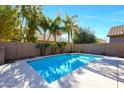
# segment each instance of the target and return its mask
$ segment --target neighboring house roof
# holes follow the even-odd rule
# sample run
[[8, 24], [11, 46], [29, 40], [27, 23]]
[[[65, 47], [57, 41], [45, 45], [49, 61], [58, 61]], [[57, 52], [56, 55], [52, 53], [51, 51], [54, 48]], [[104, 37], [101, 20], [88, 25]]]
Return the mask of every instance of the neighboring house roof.
[[98, 37], [97, 42], [98, 43], [107, 43], [107, 41], [103, 39], [99, 39]]
[[109, 37], [120, 36], [124, 36], [124, 25], [120, 25], [122, 26], [115, 26], [111, 28], [107, 36]]

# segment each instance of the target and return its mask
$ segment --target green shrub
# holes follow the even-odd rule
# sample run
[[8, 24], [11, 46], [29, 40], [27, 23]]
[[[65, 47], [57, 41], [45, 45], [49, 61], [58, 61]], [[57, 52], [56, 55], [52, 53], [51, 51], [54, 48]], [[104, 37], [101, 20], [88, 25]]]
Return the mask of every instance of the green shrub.
[[64, 50], [67, 44], [66, 42], [43, 42], [39, 43], [36, 47], [37, 48], [41, 49], [40, 50], [41, 55], [44, 55], [46, 51], [47, 48], [50, 48], [51, 52], [51, 54], [55, 54], [57, 50], [57, 49], [61, 52], [59, 53], [63, 53]]
[[41, 49], [40, 50], [41, 55], [44, 55], [46, 51], [47, 48], [50, 47], [50, 43], [42, 42], [43, 43], [39, 43], [36, 47], [37, 48]]
[[67, 42], [57, 42], [58, 50], [59, 48], [60, 53], [63, 53], [65, 48], [66, 48], [67, 44]]

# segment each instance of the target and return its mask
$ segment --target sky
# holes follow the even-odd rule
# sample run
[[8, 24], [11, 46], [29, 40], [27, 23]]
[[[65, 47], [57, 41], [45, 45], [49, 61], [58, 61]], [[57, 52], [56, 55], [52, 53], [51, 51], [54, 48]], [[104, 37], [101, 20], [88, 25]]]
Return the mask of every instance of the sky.
[[52, 18], [56, 18], [55, 17], [59, 11], [60, 11], [63, 18], [65, 14], [72, 15], [77, 15], [78, 17], [78, 23], [80, 27], [90, 27], [94, 32], [97, 38], [107, 39], [106, 40], [108, 41], [107, 35], [109, 31], [112, 26], [123, 25], [124, 25], [124, 6], [120, 6], [118, 5], [114, 6], [110, 5], [106, 6], [108, 5], [44, 5], [43, 8], [43, 13], [47, 16], [48, 16]]

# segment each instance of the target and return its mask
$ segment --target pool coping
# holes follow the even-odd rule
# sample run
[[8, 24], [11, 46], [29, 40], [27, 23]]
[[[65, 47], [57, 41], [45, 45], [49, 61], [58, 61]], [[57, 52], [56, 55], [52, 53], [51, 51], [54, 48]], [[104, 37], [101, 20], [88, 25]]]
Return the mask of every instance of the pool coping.
[[[49, 89], [51, 87], [58, 87], [60, 86], [56, 85], [60, 80], [56, 80], [55, 82], [51, 83], [51, 84], [47, 82], [44, 78], [41, 78], [43, 77], [38, 74], [37, 73], [34, 69], [30, 68], [32, 67], [30, 66], [29, 65], [26, 61], [30, 61], [38, 59], [40, 59], [51, 56], [60, 55], [62, 54], [57, 54], [53, 55], [42, 56], [31, 58], [20, 60], [16, 60], [15, 63], [9, 64], [8, 65], [20, 64], [18, 65], [22, 66], [20, 68], [22, 69], [23, 67], [24, 71], [22, 72], [27, 74], [28, 72], [30, 76], [31, 74], [35, 76], [36, 78], [35, 77], [36, 81], [39, 80], [43, 82], [47, 85], [48, 85]], [[78, 72], [78, 69], [74, 70], [76, 71], [73, 71], [65, 76], [64, 75], [61, 79], [63, 80], [71, 76], [73, 76], [73, 73], [74, 75], [77, 70]], [[116, 58], [121, 60], [121, 58], [124, 62], [124, 59], [122, 58], [108, 56], [98, 55], [99, 56], [103, 56], [104, 58], [108, 58], [112, 59], [112, 58], [116, 59]], [[87, 72], [86, 70], [86, 75], [82, 75], [85, 77], [86, 76], [87, 78], [87, 73], [91, 73], [89, 71]], [[102, 78], [105, 78], [103, 76], [99, 75], [97, 76]], [[86, 83], [86, 87], [88, 83], [84, 81], [82, 82]], [[67, 53], [61, 53], [64, 54], [69, 54]], [[83, 53], [86, 54], [90, 54], [88, 53]], [[107, 78], [107, 81], [110, 81], [108, 79]], [[79, 68], [79, 70], [81, 69], [83, 68]], [[88, 85], [89, 87], [92, 85]], [[26, 87], [30, 87], [32, 86], [28, 86]], [[4, 73], [4, 72], [5, 71], [1, 72]], [[114, 81], [110, 80], [112, 82]], [[84, 68], [83, 70], [85, 71]], [[21, 86], [24, 87], [26, 86]], [[93, 55], [95, 55], [94, 53]], [[6, 65], [8, 64], [4, 64]], [[102, 79], [104, 80], [106, 79]], [[42, 87], [41, 85], [40, 87]]]
[[[62, 53], [60, 54], [47, 55], [41, 56], [36, 57], [23, 59], [17, 60], [15, 60], [15, 64], [16, 62], [25, 61], [30, 61], [42, 59], [48, 57], [60, 55], [67, 54], [89, 54], [91, 53]], [[94, 54], [91, 54], [92, 55], [101, 56], [106, 57], [110, 57], [112, 56], [107, 56]], [[115, 57], [114, 56], [114, 58], [115, 58]], [[117, 56], [117, 58], [118, 58], [118, 57]]]
[[[32, 71], [39, 76], [40, 78], [41, 76], [41, 80], [42, 79], [48, 83], [48, 84], [52, 84], [53, 82], [58, 81], [56, 80], [50, 83], [44, 78], [40, 75], [39, 75], [37, 71], [35, 71], [35, 69], [26, 62], [30, 61], [28, 62], [33, 61], [40, 60], [45, 58], [59, 55], [68, 54], [88, 54], [90, 53], [63, 53], [61, 54], [56, 54], [52, 55], [40, 56], [32, 58], [24, 59], [20, 60], [16, 60], [15, 63], [17, 63], [21, 62], [21, 63], [26, 65], [30, 70], [34, 70]], [[64, 77], [71, 74], [79, 69], [83, 68], [81, 67], [78, 68], [71, 72], [59, 78], [58, 80], [62, 78], [63, 77]], [[92, 55], [98, 56], [102, 56], [102, 57], [104, 56], [100, 55], [90, 54]], [[88, 66], [88, 64], [92, 63], [90, 62], [88, 63], [84, 66]]]
[[[36, 60], [40, 60], [48, 57], [57, 56], [57, 55], [63, 55], [63, 54], [89, 54], [89, 53], [62, 53], [62, 54], [54, 54], [54, 55], [45, 55], [45, 56], [38, 56], [38, 57], [34, 57], [34, 58], [22, 59], [22, 60], [18, 60], [14, 62], [17, 63], [20, 62], [28, 66], [27, 67], [30, 69], [33, 70], [34, 73], [37, 74], [39, 77], [41, 77], [42, 79], [45, 80], [48, 84], [52, 84], [53, 82], [50, 83], [44, 78], [41, 75], [39, 75], [37, 71], [35, 71], [35, 69], [27, 63], [29, 61], [30, 62], [30, 61], [36, 61]], [[58, 80], [61, 79], [62, 77], [65, 77], [65, 76], [72, 74], [74, 72], [83, 67], [80, 67], [71, 72], [66, 75], [65, 75], [59, 78]], [[96, 55], [96, 54], [90, 54], [90, 55], [101, 56], [104, 58], [104, 57], [110, 57], [110, 56]], [[88, 66], [91, 62], [87, 63], [87, 65], [86, 66]], [[114, 57], [114, 58], [118, 58], [118, 57]], [[58, 81], [56, 80], [54, 82], [56, 81]], [[113, 58], [113, 57], [112, 57]]]

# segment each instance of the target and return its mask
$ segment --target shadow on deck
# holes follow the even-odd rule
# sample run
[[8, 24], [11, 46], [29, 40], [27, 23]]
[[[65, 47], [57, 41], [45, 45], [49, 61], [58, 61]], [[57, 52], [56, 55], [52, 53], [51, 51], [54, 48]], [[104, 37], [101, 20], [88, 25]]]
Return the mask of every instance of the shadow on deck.
[[90, 65], [84, 68], [95, 73], [102, 75], [106, 77], [114, 80], [117, 81], [124, 83], [124, 78], [121, 77], [122, 75], [124, 77], [124, 60], [112, 59], [107, 58], [103, 58], [101, 61], [101, 62], [94, 63], [94, 62], [90, 64], [92, 64], [90, 67]]

